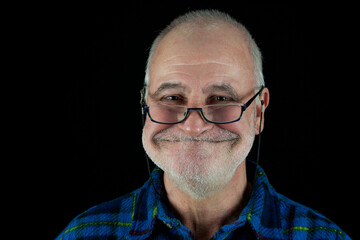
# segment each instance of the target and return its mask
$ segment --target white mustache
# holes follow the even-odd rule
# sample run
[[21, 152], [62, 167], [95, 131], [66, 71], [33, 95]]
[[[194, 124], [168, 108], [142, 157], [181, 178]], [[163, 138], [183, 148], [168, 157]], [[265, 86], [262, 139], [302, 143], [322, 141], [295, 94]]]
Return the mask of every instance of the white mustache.
[[174, 132], [170, 129], [166, 129], [156, 134], [153, 138], [154, 141], [162, 141], [175, 142], [190, 141], [209, 142], [216, 143], [234, 140], [240, 139], [239, 135], [227, 130], [219, 130], [210, 132], [206, 132], [196, 137], [189, 136], [186, 134], [182, 132]]

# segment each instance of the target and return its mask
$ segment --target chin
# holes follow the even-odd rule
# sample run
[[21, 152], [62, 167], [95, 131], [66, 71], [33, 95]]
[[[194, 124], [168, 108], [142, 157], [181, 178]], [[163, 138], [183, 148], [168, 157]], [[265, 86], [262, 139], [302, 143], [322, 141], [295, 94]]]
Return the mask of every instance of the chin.
[[233, 142], [212, 143], [195, 141], [169, 142], [155, 143], [146, 139], [143, 134], [143, 145], [146, 152], [150, 158], [158, 167], [164, 171], [172, 182], [181, 190], [190, 196], [194, 199], [205, 199], [226, 186], [232, 179], [238, 166], [244, 161], [250, 150], [255, 136], [250, 134], [246, 137], [242, 137], [238, 140]]
[[[200, 144], [203, 146], [200, 147], [190, 143], [182, 144], [177, 143], [179, 147], [162, 148], [161, 152], [154, 149], [147, 152], [154, 163], [166, 173], [171, 181], [181, 190], [193, 198], [199, 200], [205, 199], [221, 189], [228, 184], [234, 175], [237, 168], [245, 158], [238, 155], [232, 156], [231, 152], [227, 149], [222, 144], [218, 147], [207, 144]], [[177, 151], [165, 151], [165, 149], [177, 149]]]
[[227, 169], [223, 167], [218, 167], [217, 169], [206, 167], [200, 167], [195, 164], [183, 166], [179, 169], [169, 169], [164, 171], [169, 177], [172, 182], [181, 190], [185, 193], [192, 197], [193, 199], [200, 200], [206, 199], [214, 193], [219, 191], [229, 183], [234, 174], [237, 167], [233, 169]]

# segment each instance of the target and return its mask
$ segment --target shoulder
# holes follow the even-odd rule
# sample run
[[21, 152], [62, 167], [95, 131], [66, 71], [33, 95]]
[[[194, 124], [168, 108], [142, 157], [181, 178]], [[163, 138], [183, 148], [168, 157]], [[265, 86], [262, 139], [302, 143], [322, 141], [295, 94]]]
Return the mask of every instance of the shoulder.
[[275, 237], [278, 239], [312, 239], [316, 240], [331, 239], [350, 239], [350, 237], [334, 223], [318, 212], [310, 208], [292, 200], [280, 194], [271, 186], [263, 169], [258, 165], [257, 172], [257, 176], [252, 196], [254, 196], [254, 200], [252, 201], [253, 207], [250, 207], [250, 218], [253, 222], [253, 226], [261, 236], [270, 237]]
[[334, 223], [330, 220], [318, 212], [312, 209], [294, 201], [286, 197], [281, 194], [277, 194], [278, 202], [279, 200], [280, 214], [282, 217], [282, 226], [284, 235], [292, 239], [349, 239], [351, 238]]
[[137, 197], [141, 191], [141, 188], [118, 198], [95, 206], [80, 214], [72, 220], [56, 239], [57, 240], [84, 239], [93, 239], [101, 236], [106, 237], [117, 237], [122, 236], [127, 232], [128, 232], [131, 225], [135, 209], [135, 202]]

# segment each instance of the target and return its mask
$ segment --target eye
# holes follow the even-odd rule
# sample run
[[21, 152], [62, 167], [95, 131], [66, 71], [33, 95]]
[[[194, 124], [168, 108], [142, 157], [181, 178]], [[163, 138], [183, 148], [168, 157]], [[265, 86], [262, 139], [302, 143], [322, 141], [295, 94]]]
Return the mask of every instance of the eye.
[[212, 96], [208, 99], [207, 104], [211, 105], [214, 104], [226, 104], [232, 102], [234, 102], [233, 98], [225, 96], [219, 95], [216, 95]]
[[174, 104], [178, 105], [183, 103], [184, 102], [184, 98], [182, 96], [176, 95], [167, 95], [163, 96], [160, 100], [160, 102], [161, 102], [165, 104]]
[[177, 96], [167, 96], [164, 98], [168, 101], [178, 101], [180, 98]]
[[227, 97], [223, 96], [216, 96], [215, 99], [216, 101], [221, 102], [225, 102], [231, 100]]

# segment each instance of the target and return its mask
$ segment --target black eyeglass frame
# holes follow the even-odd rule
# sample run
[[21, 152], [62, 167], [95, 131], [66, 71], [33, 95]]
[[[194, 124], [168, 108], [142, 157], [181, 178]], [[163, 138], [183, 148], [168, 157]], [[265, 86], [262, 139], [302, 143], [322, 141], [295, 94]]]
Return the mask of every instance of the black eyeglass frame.
[[240, 120], [242, 116], [244, 111], [248, 108], [257, 96], [260, 95], [261, 97], [262, 92], [265, 87], [266, 86], [262, 86], [260, 90], [250, 99], [249, 99], [245, 104], [241, 105], [241, 112], [240, 116], [236, 119], [232, 121], [226, 122], [215, 122], [208, 119], [206, 117], [203, 111], [203, 108], [187, 108], [187, 110], [185, 114], [184, 113], [184, 117], [181, 121], [168, 123], [162, 122], [157, 121], [152, 118], [150, 114], [149, 108], [150, 107], [145, 104], [145, 98], [144, 100], [145, 92], [145, 86], [141, 91], [141, 98], [140, 102], [142, 110], [143, 115], [147, 113], [151, 121], [160, 124], [165, 124], [169, 125], [172, 124], [176, 124], [184, 122], [187, 118], [189, 114], [190, 111], [200, 111], [201, 115], [205, 121], [215, 124], [227, 124], [236, 122]]

